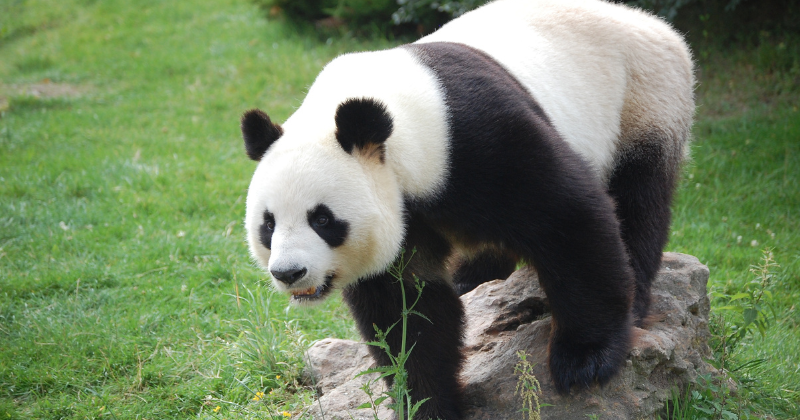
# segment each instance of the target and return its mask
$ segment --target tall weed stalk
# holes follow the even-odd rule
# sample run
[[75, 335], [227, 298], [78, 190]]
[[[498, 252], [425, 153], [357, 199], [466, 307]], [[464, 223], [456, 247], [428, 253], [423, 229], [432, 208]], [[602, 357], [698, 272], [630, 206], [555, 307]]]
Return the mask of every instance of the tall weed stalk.
[[[408, 347], [407, 342], [408, 332], [407, 328], [409, 316], [414, 315], [431, 322], [427, 317], [414, 309], [422, 295], [425, 283], [415, 276], [412, 275], [417, 296], [411, 305], [408, 304], [403, 277], [403, 273], [416, 252], [415, 248], [407, 260], [405, 257], [405, 251], [401, 252], [400, 258], [390, 267], [389, 273], [398, 283], [401, 291], [402, 303], [401, 319], [390, 326], [384, 331], [375, 326], [376, 340], [365, 343], [383, 349], [390, 359], [390, 365], [377, 367], [360, 372], [357, 376], [375, 373], [380, 374], [377, 378], [364, 385], [362, 389], [368, 396], [371, 401], [358, 407], [373, 410], [374, 419], [378, 420], [377, 409], [380, 404], [390, 398], [392, 402], [389, 406], [398, 416], [402, 420], [411, 420], [428, 398], [413, 403], [410, 394], [411, 390], [408, 386], [408, 376], [405, 366], [414, 346]], [[401, 344], [397, 355], [393, 354], [386, 339], [388, 335], [399, 323], [401, 330]], [[388, 377], [393, 377], [392, 387], [376, 398], [370, 388], [370, 384]]]

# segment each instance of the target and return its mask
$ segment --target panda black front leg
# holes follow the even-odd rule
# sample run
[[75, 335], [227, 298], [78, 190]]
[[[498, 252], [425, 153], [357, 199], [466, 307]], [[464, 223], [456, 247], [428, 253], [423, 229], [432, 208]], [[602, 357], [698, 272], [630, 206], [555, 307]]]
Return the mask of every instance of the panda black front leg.
[[[426, 282], [419, 300], [414, 310], [424, 314], [430, 321], [414, 315], [408, 317], [406, 350], [413, 348], [405, 367], [408, 375], [408, 385], [414, 402], [429, 398], [422, 406], [414, 419], [421, 420], [433, 419], [456, 420], [461, 419], [461, 386], [457, 378], [463, 361], [460, 352], [464, 321], [464, 312], [461, 302], [449, 284], [434, 281]], [[364, 341], [376, 341], [374, 325], [384, 331], [401, 319], [402, 302], [400, 282], [387, 273], [377, 277], [362, 281], [345, 289], [343, 293], [344, 300], [349, 306]], [[401, 329], [398, 323], [385, 338], [393, 354], [398, 355], [401, 344]], [[386, 366], [391, 363], [383, 349], [370, 345], [370, 353], [380, 366]], [[417, 291], [412, 281], [404, 280], [402, 286], [410, 303], [417, 297]], [[387, 382], [391, 387], [391, 377]]]
[[[415, 301], [418, 295], [414, 280], [415, 276], [426, 283], [413, 310], [424, 315], [427, 319], [411, 314], [407, 323], [406, 350], [413, 348], [405, 367], [408, 377], [407, 383], [414, 402], [428, 398], [414, 418], [418, 420], [438, 419], [445, 420], [457, 420], [461, 418], [462, 387], [458, 379], [463, 360], [460, 350], [463, 340], [465, 317], [462, 303], [451, 285], [445, 281], [446, 271], [445, 262], [451, 251], [449, 244], [415, 214], [409, 212], [404, 246], [406, 251], [397, 258], [406, 262], [402, 284], [409, 307]], [[401, 282], [387, 272], [377, 276], [363, 280], [344, 289], [343, 298], [349, 306], [363, 339], [367, 341], [375, 341], [375, 326], [384, 331], [401, 319], [402, 305]], [[402, 342], [401, 328], [397, 324], [386, 338], [393, 355], [398, 355]], [[385, 366], [391, 363], [384, 350], [370, 345], [370, 353], [379, 365]], [[391, 387], [391, 377], [388, 382]]]
[[631, 311], [635, 285], [634, 275], [621, 238], [611, 199], [599, 188], [585, 185], [580, 194], [564, 200], [552, 200], [564, 213], [548, 211], [539, 212], [534, 205], [532, 213], [538, 222], [529, 233], [517, 236], [517, 248], [535, 266], [541, 284], [547, 295], [553, 316], [549, 356], [549, 367], [556, 391], [567, 395], [572, 387], [587, 388], [594, 383], [605, 385], [623, 366], [631, 345], [631, 331], [634, 322]]

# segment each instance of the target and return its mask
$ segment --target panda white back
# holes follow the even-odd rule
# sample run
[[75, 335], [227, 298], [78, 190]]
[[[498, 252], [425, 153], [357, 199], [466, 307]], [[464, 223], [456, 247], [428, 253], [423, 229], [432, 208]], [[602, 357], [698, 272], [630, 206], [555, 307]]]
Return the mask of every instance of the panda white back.
[[[453, 20], [432, 34], [421, 39], [416, 43], [451, 42], [464, 44], [485, 52], [514, 75], [542, 107], [561, 136], [594, 167], [601, 179], [606, 180], [615, 163], [615, 155], [624, 142], [656, 127], [678, 137], [687, 138], [694, 110], [693, 101], [694, 82], [690, 52], [681, 38], [667, 23], [649, 14], [623, 6], [596, 0], [498, 0]], [[674, 145], [678, 154], [684, 154], [683, 143]]]

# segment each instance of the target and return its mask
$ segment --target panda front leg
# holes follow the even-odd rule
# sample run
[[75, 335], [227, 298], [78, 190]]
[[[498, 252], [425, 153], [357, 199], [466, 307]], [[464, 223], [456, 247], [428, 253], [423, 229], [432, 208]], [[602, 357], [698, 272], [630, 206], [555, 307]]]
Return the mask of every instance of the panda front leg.
[[[461, 386], [457, 378], [462, 364], [461, 348], [464, 320], [464, 312], [461, 302], [450, 285], [440, 281], [428, 281], [425, 285], [414, 310], [424, 315], [428, 320], [412, 314], [408, 316], [406, 350], [413, 349], [406, 363], [407, 381], [413, 402], [428, 398], [414, 418], [420, 420], [435, 419], [456, 420], [461, 418]], [[349, 306], [364, 341], [376, 341], [375, 327], [385, 331], [401, 319], [402, 299], [400, 282], [387, 273], [350, 286], [343, 291], [343, 298]], [[403, 337], [399, 322], [385, 338], [393, 354], [398, 355]], [[384, 350], [375, 346], [369, 346], [370, 353], [379, 365], [386, 366], [391, 363]], [[404, 280], [402, 284], [409, 305], [417, 298], [417, 291], [412, 280]], [[392, 385], [390, 377], [387, 385]]]
[[[427, 399], [414, 419], [423, 420], [431, 419], [456, 420], [461, 419], [462, 391], [459, 376], [463, 360], [460, 350], [462, 346], [465, 318], [463, 305], [452, 287], [446, 280], [447, 272], [445, 262], [451, 251], [449, 243], [414, 214], [409, 214], [404, 245], [406, 252], [398, 257], [398, 261], [405, 261], [402, 284], [408, 306], [412, 305], [418, 295], [414, 280], [415, 276], [426, 283], [413, 310], [424, 315], [428, 319], [412, 314], [407, 319], [406, 350], [413, 348], [406, 363], [407, 383], [414, 402]], [[359, 281], [343, 290], [343, 297], [350, 309], [361, 335], [365, 341], [374, 341], [376, 337], [375, 326], [385, 332], [391, 326], [401, 320], [403, 305], [400, 281], [387, 272], [377, 276]], [[398, 355], [403, 337], [400, 324], [393, 328], [386, 338], [393, 355]], [[370, 353], [379, 365], [386, 366], [390, 364], [389, 356], [379, 347], [369, 346]]]
[[633, 322], [632, 307], [635, 285], [635, 279], [621, 235], [612, 200], [600, 185], [585, 177], [560, 185], [561, 190], [533, 197], [514, 210], [505, 220], [512, 220], [517, 228], [506, 239], [507, 244], [535, 267], [541, 284], [548, 298], [552, 314], [552, 329], [549, 350], [549, 368], [556, 391], [567, 395], [573, 387], [587, 388], [595, 383], [606, 384], [624, 364], [630, 348]]

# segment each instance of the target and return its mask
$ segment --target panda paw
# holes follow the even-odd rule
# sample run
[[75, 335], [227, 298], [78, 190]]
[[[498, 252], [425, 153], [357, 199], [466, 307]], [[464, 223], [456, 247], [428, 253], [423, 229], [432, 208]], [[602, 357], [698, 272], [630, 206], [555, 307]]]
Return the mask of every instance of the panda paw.
[[610, 344], [590, 343], [583, 343], [565, 338], [554, 339], [550, 347], [549, 363], [551, 375], [557, 392], [562, 395], [568, 395], [573, 386], [583, 389], [588, 388], [595, 382], [602, 386], [609, 382], [618, 372], [625, 362], [630, 346], [629, 334], [625, 334], [621, 337], [616, 337], [605, 341]]

